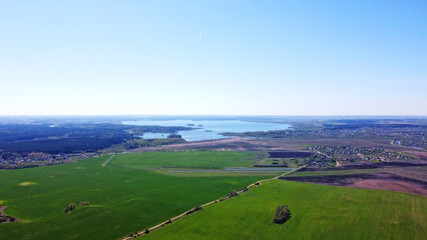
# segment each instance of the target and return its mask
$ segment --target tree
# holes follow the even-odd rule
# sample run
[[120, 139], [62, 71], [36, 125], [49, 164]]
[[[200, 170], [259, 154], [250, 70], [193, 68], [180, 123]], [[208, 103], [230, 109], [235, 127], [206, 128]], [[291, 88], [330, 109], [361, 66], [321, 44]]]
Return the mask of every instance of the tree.
[[291, 217], [290, 210], [289, 210], [287, 205], [281, 205], [283, 206], [279, 206], [276, 210], [273, 221], [275, 223], [282, 224], [288, 220]]
[[65, 208], [64, 212], [68, 212], [74, 210], [76, 208], [76, 204], [75, 203], [71, 203]]
[[233, 191], [230, 192], [228, 196], [230, 197], [228, 198], [231, 198], [239, 195], [238, 194], [237, 192], [233, 190]]

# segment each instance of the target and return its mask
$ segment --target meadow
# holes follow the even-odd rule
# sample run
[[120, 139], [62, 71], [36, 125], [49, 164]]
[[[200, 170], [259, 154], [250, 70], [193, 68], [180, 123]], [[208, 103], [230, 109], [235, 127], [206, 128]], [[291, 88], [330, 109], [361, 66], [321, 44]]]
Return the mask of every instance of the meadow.
[[[255, 187], [237, 197], [209, 206], [198, 212], [178, 220], [146, 235], [139, 237], [143, 239], [225, 239], [348, 239], [427, 239], [427, 197], [396, 192], [336, 187], [280, 180], [272, 180]], [[273, 224], [273, 218], [276, 208], [282, 205], [288, 205], [291, 215], [290, 220], [283, 224]]]
[[[124, 158], [119, 155], [111, 162], [112, 166], [134, 169], [155, 170], [159, 168], [186, 168], [209, 169], [222, 169], [226, 167], [251, 167], [257, 160], [257, 154], [249, 152], [205, 151], [182, 151], [180, 152], [147, 152], [142, 154], [136, 154], [128, 155]], [[141, 164], [141, 160], [143, 160], [143, 164]]]
[[[254, 174], [241, 175], [228, 174], [223, 176], [195, 177], [177, 177], [158, 174], [153, 169], [166, 167], [203, 168], [218, 168], [240, 166], [249, 166], [257, 160], [257, 155], [252, 153], [232, 152], [161, 152], [117, 155], [106, 163], [110, 156], [106, 155], [101, 157], [85, 159], [72, 164], [4, 171], [0, 171], [0, 204], [6, 206], [5, 213], [11, 216], [21, 218], [20, 222], [0, 224], [0, 239], [116, 239], [127, 235], [132, 232], [147, 228], [172, 217], [193, 207], [216, 199], [256, 181], [268, 177]], [[70, 203], [75, 203], [77, 208], [65, 214], [64, 209]], [[89, 206], [78, 206], [83, 202], [89, 202]]]

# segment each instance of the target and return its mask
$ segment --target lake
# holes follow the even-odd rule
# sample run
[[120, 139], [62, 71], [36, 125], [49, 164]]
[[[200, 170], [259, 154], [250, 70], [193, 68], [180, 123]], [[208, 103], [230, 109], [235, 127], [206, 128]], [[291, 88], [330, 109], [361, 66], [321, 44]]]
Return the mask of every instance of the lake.
[[[261, 131], [284, 130], [289, 128], [290, 124], [256, 122], [252, 122], [237, 120], [202, 120], [198, 121], [192, 120], [139, 120], [137, 121], [124, 121], [121, 123], [127, 125], [150, 126], [176, 126], [197, 128], [197, 129], [182, 131], [177, 132], [182, 136], [182, 138], [189, 142], [197, 141], [214, 140], [227, 138], [231, 138], [228, 136], [223, 136], [219, 133], [230, 132], [238, 133], [247, 132]], [[157, 136], [168, 135], [167, 133], [144, 133], [143, 138], [146, 139], [151, 138], [157, 134]]]

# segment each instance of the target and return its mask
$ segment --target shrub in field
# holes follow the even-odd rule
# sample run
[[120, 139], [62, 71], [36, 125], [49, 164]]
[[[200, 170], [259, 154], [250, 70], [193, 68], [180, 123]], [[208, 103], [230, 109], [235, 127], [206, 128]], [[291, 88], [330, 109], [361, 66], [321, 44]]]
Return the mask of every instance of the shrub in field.
[[81, 206], [86, 206], [90, 205], [90, 202], [82, 202], [78, 205]]
[[71, 203], [65, 208], [64, 212], [68, 212], [74, 210], [76, 208], [76, 204], [75, 203]]
[[238, 194], [237, 192], [233, 190], [233, 191], [230, 192], [228, 196], [231, 198], [239, 195]]
[[145, 234], [149, 234], [150, 232], [149, 228], [148, 230], [147, 228], [144, 232]]
[[4, 216], [0, 216], [0, 223], [7, 222], [8, 221], [8, 217]]
[[198, 211], [202, 210], [202, 207], [200, 206], [196, 206], [196, 207], [186, 212], [186, 214], [190, 214], [195, 212]]
[[279, 206], [276, 210], [273, 221], [275, 223], [281, 224], [285, 222], [291, 217], [290, 212], [287, 205], [281, 205], [283, 206]]

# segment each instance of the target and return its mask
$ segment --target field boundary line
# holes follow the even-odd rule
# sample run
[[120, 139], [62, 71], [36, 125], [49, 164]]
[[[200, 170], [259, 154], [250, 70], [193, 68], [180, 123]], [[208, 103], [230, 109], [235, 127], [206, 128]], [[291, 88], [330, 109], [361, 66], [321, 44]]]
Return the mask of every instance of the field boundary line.
[[[295, 172], [307, 166], [308, 165], [304, 165], [293, 170], [277, 176], [272, 178], [257, 181], [249, 185], [238, 191], [237, 192], [238, 196], [253, 187], [258, 186], [262, 183], [274, 180], [278, 180], [282, 177]], [[192, 208], [176, 216], [147, 229], [150, 233], [151, 232], [168, 224], [170, 224], [179, 219], [185, 216], [191, 214], [188, 212], [196, 210], [194, 209], [196, 208]], [[233, 198], [227, 195], [223, 197], [204, 204], [200, 205], [201, 208], [206, 207], [226, 200], [231, 198]], [[143, 230], [133, 234], [132, 236], [128, 236], [120, 239], [123, 240], [128, 240], [139, 237], [143, 235], [144, 235], [148, 234], [144, 232], [147, 230]]]
[[104, 167], [116, 156], [114, 155], [113, 155], [105, 161], [102, 165]]

